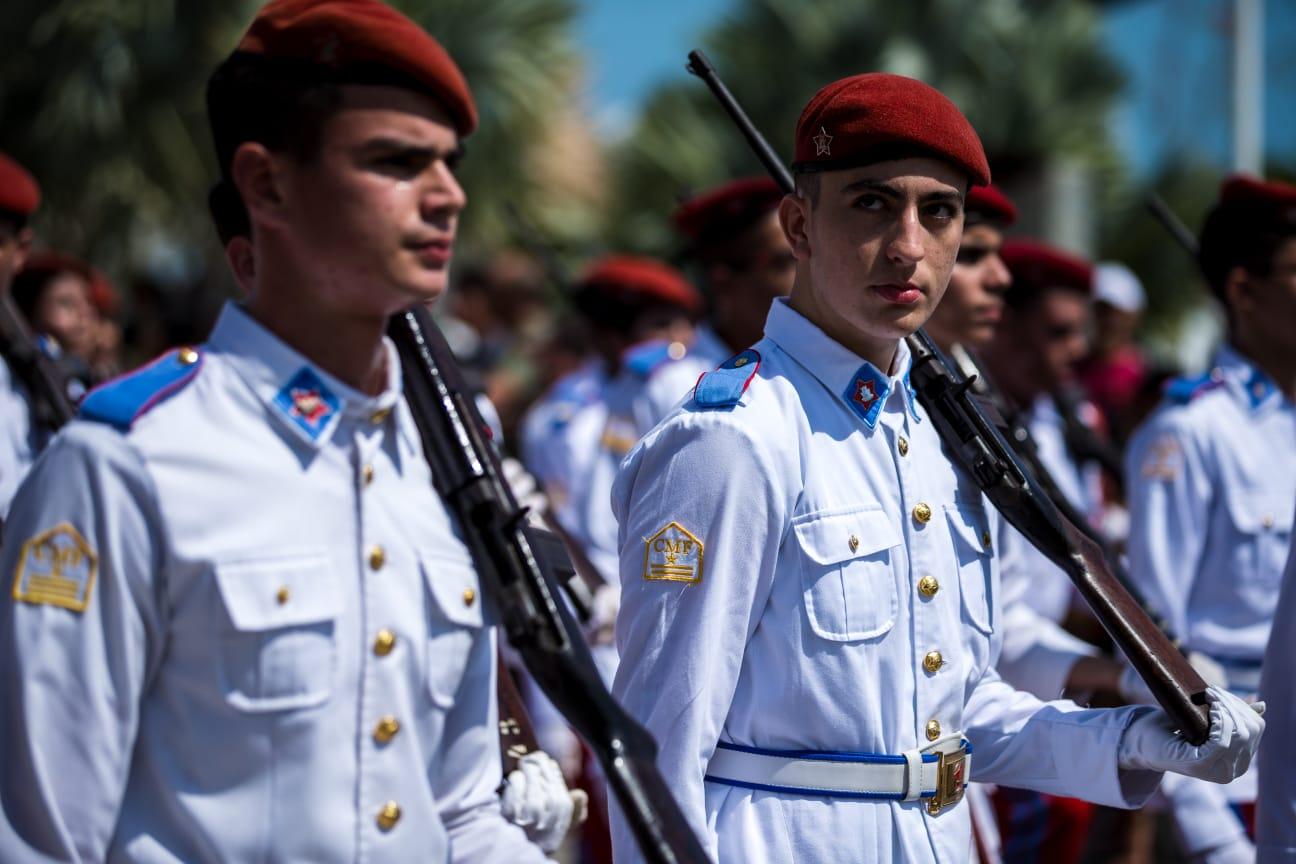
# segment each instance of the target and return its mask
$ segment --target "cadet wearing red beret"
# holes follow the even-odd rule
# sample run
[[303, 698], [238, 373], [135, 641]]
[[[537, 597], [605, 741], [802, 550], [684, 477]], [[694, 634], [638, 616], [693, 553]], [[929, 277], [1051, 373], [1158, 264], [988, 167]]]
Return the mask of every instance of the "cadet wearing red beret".
[[964, 230], [948, 288], [926, 325], [927, 332], [947, 354], [964, 349], [976, 352], [989, 343], [1002, 313], [1003, 297], [1012, 280], [1000, 254], [1004, 229], [1017, 221], [1016, 205], [995, 186], [972, 186], [966, 196]]
[[784, 193], [769, 177], [738, 179], [704, 192], [680, 204], [673, 217], [675, 228], [686, 241], [685, 253], [698, 276], [709, 305], [706, 320], [697, 329], [691, 353], [714, 366], [760, 339], [771, 301], [790, 292], [795, 262], [778, 223], [777, 210]]
[[[992, 665], [1002, 624], [993, 541], [998, 521], [971, 480], [955, 469], [909, 383], [910, 356], [903, 340], [925, 322], [946, 289], [962, 239], [967, 188], [991, 182], [977, 133], [950, 100], [920, 81], [874, 72], [829, 84], [810, 100], [796, 127], [797, 194], [783, 197], [778, 215], [797, 264], [791, 295], [772, 304], [761, 341], [700, 378], [689, 397], [640, 441], [623, 462], [611, 498], [619, 522], [621, 605], [616, 631], [620, 660], [613, 693], [659, 739], [659, 761], [694, 829], [718, 861], [968, 861], [971, 839], [966, 804], [961, 801], [972, 749], [979, 778], [1132, 807], [1147, 799], [1166, 768], [1227, 776], [1248, 760], [1263, 722], [1242, 701], [1214, 692], [1221, 745], [1195, 749], [1175, 740], [1158, 709], [1085, 710], [1067, 702], [1044, 703], [1001, 682]], [[640, 861], [625, 823], [613, 822], [617, 861]]]
[[[208, 82], [208, 108], [226, 195], [217, 213], [241, 223], [226, 205], [236, 199], [245, 212], [253, 258], [246, 303], [226, 305], [206, 345], [177, 350], [92, 392], [34, 469], [8, 516], [0, 566], [13, 583], [1, 600], [0, 741], [7, 767], [0, 778], [1, 858], [115, 861], [545, 861], [544, 853], [501, 814], [495, 639], [470, 553], [431, 480], [403, 389], [399, 356], [384, 334], [388, 316], [443, 293], [465, 196], [452, 171], [477, 114], [464, 78], [443, 48], [415, 23], [377, 0], [273, 0]], [[535, 836], [555, 846], [572, 814], [556, 763], [526, 759], [504, 794], [524, 801]]]

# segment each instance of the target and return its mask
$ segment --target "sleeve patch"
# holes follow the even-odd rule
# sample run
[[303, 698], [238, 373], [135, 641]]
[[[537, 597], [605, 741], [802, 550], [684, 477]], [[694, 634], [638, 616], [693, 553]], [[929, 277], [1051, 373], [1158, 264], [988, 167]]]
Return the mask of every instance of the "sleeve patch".
[[60, 606], [78, 612], [83, 612], [89, 604], [97, 571], [97, 554], [85, 539], [70, 523], [63, 523], [26, 541], [23, 545], [15, 575], [12, 594], [15, 600], [29, 603]]
[[1173, 481], [1178, 477], [1182, 463], [1182, 452], [1179, 442], [1174, 437], [1166, 435], [1159, 438], [1151, 443], [1141, 465], [1141, 475], [1146, 478]]
[[703, 575], [704, 544], [692, 533], [677, 522], [671, 521], [660, 530], [645, 539], [643, 579], [653, 581], [671, 581], [696, 584], [701, 582]]

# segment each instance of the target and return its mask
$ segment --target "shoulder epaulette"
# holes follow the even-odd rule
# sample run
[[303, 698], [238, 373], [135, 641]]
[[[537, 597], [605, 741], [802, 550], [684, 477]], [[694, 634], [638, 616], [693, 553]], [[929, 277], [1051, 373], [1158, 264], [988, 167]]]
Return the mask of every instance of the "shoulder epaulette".
[[714, 371], [703, 374], [699, 379], [694, 391], [694, 403], [697, 407], [705, 409], [732, 408], [739, 404], [742, 396], [756, 375], [761, 361], [760, 353], [752, 349], [747, 349], [730, 358]]
[[83, 419], [109, 424], [122, 431], [128, 430], [139, 417], [181, 389], [196, 376], [202, 365], [201, 353], [191, 348], [181, 348], [167, 353], [145, 366], [122, 375], [92, 390], [81, 403], [78, 414]]
[[1195, 376], [1185, 376], [1173, 379], [1166, 387], [1164, 392], [1167, 399], [1175, 404], [1187, 404], [1202, 394], [1223, 384], [1223, 377], [1215, 370], [1211, 370]]
[[642, 377], [647, 378], [659, 368], [674, 359], [671, 355], [671, 348], [673, 343], [661, 340], [654, 340], [634, 347], [628, 350], [623, 358], [624, 366], [629, 370]]

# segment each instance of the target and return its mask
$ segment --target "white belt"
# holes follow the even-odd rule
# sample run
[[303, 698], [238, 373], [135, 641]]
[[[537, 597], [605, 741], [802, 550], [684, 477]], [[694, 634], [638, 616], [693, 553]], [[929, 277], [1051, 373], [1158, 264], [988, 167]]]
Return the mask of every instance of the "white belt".
[[705, 780], [766, 791], [841, 798], [912, 801], [927, 798], [929, 811], [935, 813], [961, 799], [970, 771], [971, 745], [958, 733], [940, 739], [932, 744], [896, 755], [805, 751], [777, 751], [720, 742], [708, 765]]

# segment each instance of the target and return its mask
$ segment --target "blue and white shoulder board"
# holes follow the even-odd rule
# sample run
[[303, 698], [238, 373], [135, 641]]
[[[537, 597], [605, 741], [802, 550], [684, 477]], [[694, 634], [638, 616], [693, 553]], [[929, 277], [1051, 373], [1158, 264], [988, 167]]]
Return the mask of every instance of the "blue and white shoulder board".
[[756, 375], [761, 361], [760, 353], [752, 349], [747, 349], [730, 358], [714, 371], [703, 374], [699, 379], [694, 391], [694, 403], [697, 407], [706, 409], [732, 408], [739, 404], [741, 397]]
[[1193, 376], [1185, 376], [1173, 379], [1166, 387], [1164, 392], [1167, 399], [1177, 404], [1187, 404], [1202, 394], [1222, 385], [1224, 380], [1217, 370], [1212, 369], [1199, 375]]
[[115, 378], [92, 390], [80, 404], [79, 416], [84, 419], [108, 424], [122, 431], [128, 430], [137, 419], [158, 404], [180, 390], [196, 376], [202, 365], [201, 353], [191, 348], [180, 348], [164, 354], [149, 364]]

